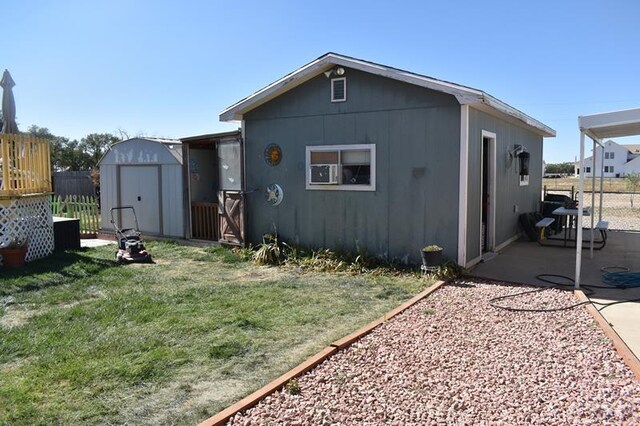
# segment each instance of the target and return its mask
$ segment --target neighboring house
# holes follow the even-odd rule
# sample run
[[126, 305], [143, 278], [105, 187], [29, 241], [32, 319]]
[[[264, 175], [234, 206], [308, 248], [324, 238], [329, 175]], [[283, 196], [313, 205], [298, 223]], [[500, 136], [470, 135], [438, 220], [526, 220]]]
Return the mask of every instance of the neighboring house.
[[233, 105], [220, 114], [221, 121], [241, 121], [245, 150], [247, 241], [257, 244], [267, 232], [277, 232], [283, 240], [306, 246], [353, 250], [360, 248], [372, 255], [409, 262], [418, 262], [420, 248], [435, 243], [444, 247], [446, 256], [465, 266], [479, 262], [485, 253], [495, 251], [519, 237], [518, 217], [521, 212], [537, 211], [541, 193], [543, 138], [556, 136], [553, 129], [480, 90], [333, 53], [328, 53]]
[[[604, 147], [597, 146], [596, 151], [596, 163], [594, 168], [593, 161], [593, 156], [584, 159], [584, 173], [586, 177], [600, 176], [602, 169], [604, 177], [608, 177], [619, 178], [631, 173], [640, 173], [640, 145], [621, 145], [611, 140], [604, 143]], [[582, 172], [578, 162], [575, 163], [576, 169], [576, 174]]]

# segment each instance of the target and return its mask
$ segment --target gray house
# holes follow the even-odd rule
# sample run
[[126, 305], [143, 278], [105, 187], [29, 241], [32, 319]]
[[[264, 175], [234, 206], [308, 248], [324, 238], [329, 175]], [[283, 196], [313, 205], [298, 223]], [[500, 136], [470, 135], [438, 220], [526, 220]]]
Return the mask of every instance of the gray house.
[[419, 251], [424, 245], [435, 244], [444, 247], [446, 256], [465, 266], [471, 266], [488, 253], [499, 250], [519, 236], [518, 219], [519, 213], [537, 210], [541, 191], [543, 138], [556, 136], [553, 129], [480, 90], [333, 53], [328, 53], [233, 105], [220, 114], [221, 121], [241, 121], [245, 153], [245, 187], [246, 239], [258, 243], [264, 233], [276, 231], [283, 239], [306, 246], [353, 250], [359, 247], [374, 255], [410, 262], [419, 261]]

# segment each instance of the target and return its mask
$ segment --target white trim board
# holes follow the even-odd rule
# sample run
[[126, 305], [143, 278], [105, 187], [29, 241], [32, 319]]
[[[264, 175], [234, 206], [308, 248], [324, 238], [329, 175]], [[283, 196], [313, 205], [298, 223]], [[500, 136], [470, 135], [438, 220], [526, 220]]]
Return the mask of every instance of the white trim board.
[[458, 240], [457, 263], [463, 267], [466, 262], [467, 225], [468, 207], [468, 168], [469, 146], [469, 105], [461, 105], [460, 136], [460, 152], [459, 175], [459, 201], [458, 224]]
[[[308, 190], [320, 191], [324, 190], [333, 191], [363, 191], [376, 192], [376, 148], [375, 144], [350, 144], [348, 145], [309, 145], [305, 147], [305, 189]], [[311, 151], [341, 151], [344, 150], [355, 150], [370, 151], [370, 185], [321, 184], [310, 184], [310, 177]], [[341, 173], [340, 166], [338, 172]]]
[[228, 121], [241, 120], [245, 113], [294, 88], [336, 66], [341, 66], [404, 82], [455, 96], [460, 104], [481, 105], [512, 118], [522, 125], [526, 126], [536, 133], [546, 137], [555, 137], [556, 133], [553, 129], [505, 103], [480, 90], [406, 71], [334, 53], [328, 53], [309, 63], [234, 104], [221, 112], [219, 117], [221, 121]]

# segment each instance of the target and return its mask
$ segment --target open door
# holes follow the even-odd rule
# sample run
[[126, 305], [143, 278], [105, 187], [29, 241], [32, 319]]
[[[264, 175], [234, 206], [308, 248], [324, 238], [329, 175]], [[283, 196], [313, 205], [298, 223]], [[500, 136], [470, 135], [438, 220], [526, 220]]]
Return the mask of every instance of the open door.
[[218, 193], [218, 203], [220, 226], [219, 242], [237, 245], [245, 245], [245, 224], [246, 220], [245, 209], [243, 157], [241, 140], [233, 141], [222, 141], [217, 144], [218, 165], [220, 189]]
[[485, 259], [487, 254], [495, 251], [495, 217], [496, 195], [496, 138], [495, 134], [483, 131], [482, 147], [481, 192], [481, 206], [480, 249], [481, 256]]

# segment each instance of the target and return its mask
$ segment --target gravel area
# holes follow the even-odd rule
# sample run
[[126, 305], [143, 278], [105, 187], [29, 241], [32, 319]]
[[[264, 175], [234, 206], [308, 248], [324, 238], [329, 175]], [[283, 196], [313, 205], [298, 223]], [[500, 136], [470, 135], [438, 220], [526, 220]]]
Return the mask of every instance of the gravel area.
[[[230, 419], [228, 425], [267, 424], [320, 425], [383, 424], [387, 425], [494, 424], [582, 424], [586, 425], [621, 424], [640, 424], [640, 384], [584, 308], [544, 313], [510, 312], [490, 307], [488, 302], [491, 298], [523, 291], [524, 287], [472, 282], [461, 282], [445, 286], [298, 379], [300, 394], [293, 395], [284, 390], [271, 395], [249, 410]], [[566, 306], [576, 303], [572, 293], [549, 289], [540, 292], [502, 301], [501, 305], [544, 308]]]

